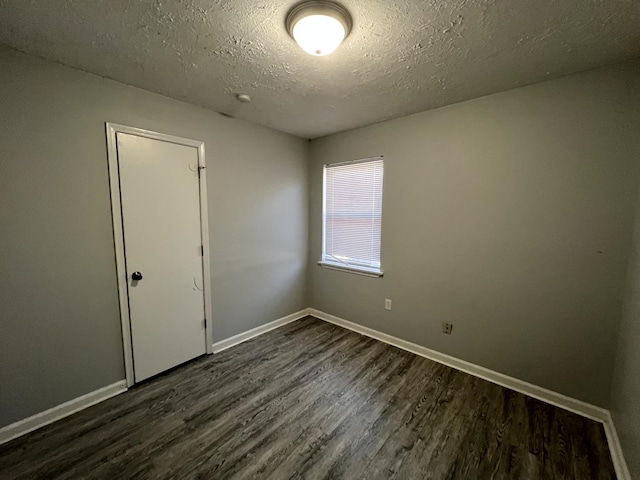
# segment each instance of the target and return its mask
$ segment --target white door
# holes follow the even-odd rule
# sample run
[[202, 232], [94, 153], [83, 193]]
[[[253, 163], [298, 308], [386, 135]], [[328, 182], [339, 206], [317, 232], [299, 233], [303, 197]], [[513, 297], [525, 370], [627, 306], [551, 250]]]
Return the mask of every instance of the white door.
[[200, 198], [197, 148], [125, 133], [116, 132], [125, 259], [135, 382], [140, 381], [206, 353], [202, 242], [200, 218]]

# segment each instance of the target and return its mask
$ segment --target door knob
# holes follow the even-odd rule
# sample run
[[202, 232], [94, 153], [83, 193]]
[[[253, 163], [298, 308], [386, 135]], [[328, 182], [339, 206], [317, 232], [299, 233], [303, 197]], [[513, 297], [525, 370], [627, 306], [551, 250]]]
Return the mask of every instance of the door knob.
[[131, 277], [132, 279], [133, 280], [138, 281], [142, 279], [143, 277], [143, 276], [140, 272], [136, 271], [137, 272], [133, 272]]

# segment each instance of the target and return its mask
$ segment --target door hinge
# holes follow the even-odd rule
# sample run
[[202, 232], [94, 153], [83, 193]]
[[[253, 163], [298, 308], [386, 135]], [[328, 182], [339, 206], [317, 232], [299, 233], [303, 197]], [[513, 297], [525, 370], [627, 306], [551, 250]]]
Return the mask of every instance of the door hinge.
[[204, 256], [204, 248], [202, 244], [201, 247], [201, 256]]

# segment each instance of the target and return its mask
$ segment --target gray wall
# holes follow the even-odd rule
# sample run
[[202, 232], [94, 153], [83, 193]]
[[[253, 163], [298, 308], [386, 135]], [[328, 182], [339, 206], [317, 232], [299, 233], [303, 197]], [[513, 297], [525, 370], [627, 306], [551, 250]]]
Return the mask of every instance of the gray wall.
[[[638, 188], [638, 160], [632, 137], [640, 132], [637, 102], [631, 102], [640, 77], [640, 64], [629, 63], [510, 91], [312, 141], [310, 184], [310, 299], [314, 308], [550, 389], [605, 407], [608, 403], [627, 262], [630, 251], [636, 192]], [[322, 164], [375, 156], [385, 156], [382, 243], [383, 278], [375, 279], [321, 268], [315, 265], [321, 254]], [[451, 337], [440, 333], [443, 320], [455, 323]], [[384, 311], [384, 298], [393, 299], [393, 311]]]
[[[640, 201], [637, 208], [636, 227], [633, 245], [633, 252], [630, 264], [624, 311], [621, 323], [617, 355], [611, 399], [611, 408], [614, 421], [624, 452], [626, 461], [630, 470], [632, 478], [640, 478]], [[636, 128], [637, 150], [636, 158], [640, 159], [640, 136]], [[636, 89], [637, 96], [640, 97], [640, 89]], [[636, 103], [640, 105], [640, 98], [638, 98]]]
[[[495, 95], [312, 141], [310, 169], [306, 141], [0, 47], [0, 296], [0, 427], [124, 378], [110, 211], [104, 125], [105, 120], [206, 141], [207, 151], [215, 342], [309, 306], [596, 404], [607, 406], [617, 341], [619, 346], [611, 404], [630, 466], [638, 472], [638, 417], [640, 328], [637, 315], [640, 310], [640, 213], [637, 221], [636, 250], [629, 272], [624, 318], [617, 338], [638, 188], [640, 63], [629, 63]], [[374, 279], [322, 269], [314, 264], [320, 256], [322, 164], [383, 154], [386, 160], [382, 256], [385, 278]], [[454, 321], [454, 335], [440, 334], [440, 321]], [[392, 312], [383, 310], [384, 297], [394, 299]]]
[[214, 326], [214, 342], [307, 307], [305, 284], [308, 226], [306, 141], [95, 76], [0, 47], [0, 276], [0, 427], [125, 378], [124, 371], [111, 221], [104, 121], [108, 121], [206, 141]]

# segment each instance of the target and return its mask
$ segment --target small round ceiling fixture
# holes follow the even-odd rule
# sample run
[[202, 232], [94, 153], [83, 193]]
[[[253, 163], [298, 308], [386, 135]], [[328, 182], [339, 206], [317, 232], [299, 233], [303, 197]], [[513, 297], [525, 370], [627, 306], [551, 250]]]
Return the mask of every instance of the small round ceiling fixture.
[[318, 0], [320, 1], [305, 1], [292, 8], [287, 15], [285, 23], [288, 32], [305, 52], [315, 56], [323, 56], [332, 53], [342, 42], [350, 32], [352, 25], [352, 21], [348, 11], [336, 2]]
[[247, 94], [238, 93], [237, 95], [236, 93], [236, 98], [239, 102], [244, 103], [250, 103], [251, 101], [251, 99], [249, 95]]

